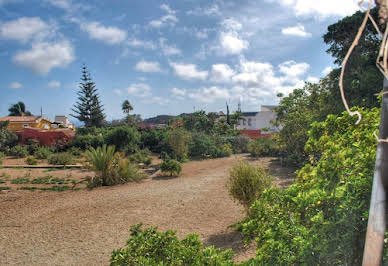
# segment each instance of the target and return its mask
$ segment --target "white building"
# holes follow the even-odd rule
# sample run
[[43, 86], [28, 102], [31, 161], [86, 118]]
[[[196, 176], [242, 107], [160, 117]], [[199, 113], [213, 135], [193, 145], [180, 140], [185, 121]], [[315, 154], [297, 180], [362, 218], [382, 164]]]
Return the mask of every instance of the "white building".
[[275, 120], [276, 118], [276, 113], [272, 110], [278, 106], [262, 105], [260, 111], [258, 112], [244, 112], [242, 113], [243, 119], [240, 120], [236, 127], [236, 129], [261, 130], [262, 128], [270, 129], [263, 132], [267, 133], [272, 133], [280, 131], [270, 123], [271, 120]]
[[55, 116], [55, 120], [53, 124], [52, 122], [52, 126], [55, 128], [56, 127], [60, 128], [59, 127], [69, 128], [74, 130], [74, 124], [72, 124], [66, 116]]

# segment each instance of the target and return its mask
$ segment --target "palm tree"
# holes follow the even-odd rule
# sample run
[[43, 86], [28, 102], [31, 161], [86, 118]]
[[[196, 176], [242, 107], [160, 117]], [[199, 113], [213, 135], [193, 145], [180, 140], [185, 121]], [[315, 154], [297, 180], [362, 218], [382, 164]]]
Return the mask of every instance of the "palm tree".
[[133, 110], [133, 108], [129, 101], [127, 100], [125, 100], [122, 105], [122, 109], [125, 114], [129, 115], [129, 112]]
[[17, 103], [10, 106], [9, 110], [8, 108], [9, 114], [9, 116], [20, 116], [24, 115], [29, 116], [33, 115], [30, 113], [32, 112], [26, 111], [26, 107], [24, 103], [20, 101], [20, 102]]

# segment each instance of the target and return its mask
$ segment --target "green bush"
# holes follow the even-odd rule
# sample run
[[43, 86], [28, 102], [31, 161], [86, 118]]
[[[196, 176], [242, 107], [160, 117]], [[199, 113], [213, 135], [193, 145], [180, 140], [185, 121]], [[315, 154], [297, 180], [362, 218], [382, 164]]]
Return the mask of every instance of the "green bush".
[[249, 209], [253, 202], [260, 198], [264, 190], [270, 187], [272, 178], [265, 170], [265, 169], [249, 165], [247, 162], [241, 161], [233, 165], [233, 166], [229, 173], [229, 178], [227, 181], [226, 186], [228, 189], [230, 195], [237, 201], [245, 207], [247, 213], [249, 213]]
[[252, 157], [267, 156], [276, 156], [278, 153], [278, 147], [275, 140], [272, 138], [258, 138], [250, 143], [248, 146], [248, 150], [250, 153]]
[[69, 153], [65, 152], [61, 153], [55, 153], [49, 156], [48, 159], [48, 163], [54, 165], [71, 165], [75, 163], [74, 157]]
[[163, 130], [156, 129], [152, 129], [148, 131], [142, 132], [141, 137], [141, 148], [145, 149], [146, 148], [153, 152], [158, 153], [162, 152], [163, 146], [163, 142], [165, 138], [166, 134], [166, 130], [162, 129]]
[[103, 146], [96, 149], [92, 148], [85, 152], [85, 156], [87, 161], [87, 166], [96, 173], [95, 177], [91, 179], [88, 185], [89, 187], [104, 186], [109, 186], [127, 182], [132, 181], [139, 179], [143, 177], [142, 175], [138, 173], [138, 168], [130, 163], [127, 159], [123, 159], [120, 154], [115, 152], [115, 147], [104, 144]]
[[86, 150], [90, 148], [91, 147], [96, 148], [103, 145], [104, 143], [104, 138], [100, 135], [89, 135], [91, 134], [83, 135], [78, 133], [78, 130], [76, 136], [69, 144], [69, 146], [73, 147], [78, 148], [81, 150]]
[[140, 179], [144, 176], [137, 171], [139, 170], [137, 166], [132, 164], [131, 162], [126, 159], [123, 159], [119, 161], [119, 162], [117, 170], [118, 177], [119, 177], [122, 183], [131, 181], [135, 181]]
[[[251, 215], [243, 223], [242, 230], [247, 239], [255, 238], [257, 250], [255, 258], [248, 263], [255, 265], [361, 265], [368, 218], [377, 142], [373, 135], [379, 124], [379, 110], [376, 108], [368, 111], [361, 111], [362, 119], [359, 124], [355, 126], [356, 117], [350, 117], [346, 112], [341, 116], [328, 115], [326, 121], [312, 124], [305, 150], [310, 157], [311, 163], [304, 166], [298, 173], [296, 182], [285, 190], [275, 189], [270, 189], [264, 192], [263, 196], [251, 206]], [[387, 245], [384, 249], [385, 258], [388, 254]]]
[[229, 157], [233, 152], [230, 144], [224, 144], [220, 147], [222, 148], [217, 148], [217, 152], [216, 156], [213, 156], [218, 158], [221, 157]]
[[217, 157], [217, 149], [216, 144], [212, 137], [206, 134], [202, 133], [197, 133], [192, 136], [192, 140], [189, 147], [189, 154], [191, 158], [197, 158], [204, 159], [210, 157]]
[[117, 151], [122, 151], [127, 153], [128, 154], [134, 153], [137, 149], [140, 142], [140, 135], [136, 129], [132, 127], [124, 126], [120, 126], [108, 131], [104, 137], [104, 140], [107, 145], [113, 145], [115, 146]]
[[1, 120], [0, 125], [0, 151], [2, 152], [6, 152], [8, 153], [11, 148], [16, 145], [17, 145], [18, 140], [18, 136], [14, 133], [9, 130], [8, 131], [8, 127], [9, 121], [2, 122]]
[[247, 153], [248, 151], [248, 147], [251, 141], [251, 139], [247, 136], [243, 135], [239, 135], [235, 137], [234, 137], [232, 141], [232, 147], [233, 153], [237, 154], [242, 153]]
[[26, 163], [29, 165], [37, 165], [37, 160], [36, 159], [32, 157], [28, 157], [26, 160]]
[[0, 165], [2, 165], [3, 161], [2, 160], [5, 156], [6, 155], [2, 152], [0, 152]]
[[174, 231], [159, 232], [156, 227], [152, 227], [141, 230], [141, 223], [130, 228], [130, 238], [128, 239], [125, 247], [121, 249], [112, 251], [110, 262], [111, 265], [187, 265], [192, 265], [196, 266], [209, 265], [234, 265], [233, 260], [233, 253], [230, 249], [224, 251], [213, 246], [205, 247], [201, 243], [197, 234], [191, 234], [186, 236], [183, 240], [179, 240]]
[[183, 129], [178, 128], [168, 131], [166, 137], [166, 142], [169, 146], [172, 152], [171, 157], [175, 158], [180, 161], [186, 158], [187, 158], [189, 149], [189, 144], [191, 140], [191, 136], [188, 132]]
[[82, 150], [80, 148], [76, 147], [72, 147], [67, 151], [70, 153], [74, 156], [78, 157], [82, 155]]
[[180, 173], [182, 169], [181, 163], [178, 162], [178, 161], [170, 159], [167, 159], [161, 163], [160, 168], [163, 174], [164, 173], [169, 173], [171, 177], [172, 176], [179, 176]]
[[150, 153], [148, 150], [144, 149], [145, 150], [141, 150], [130, 156], [129, 158], [131, 162], [139, 164], [139, 163], [143, 163], [144, 165], [149, 166], [153, 160], [149, 157]]
[[9, 152], [10, 155], [19, 158], [23, 158], [29, 155], [28, 151], [26, 147], [21, 145], [17, 145], [13, 147], [12, 147]]
[[40, 145], [40, 141], [36, 139], [32, 138], [27, 138], [25, 142], [25, 145], [30, 155], [32, 155], [36, 152], [35, 151], [39, 149]]
[[34, 157], [37, 159], [47, 159], [52, 153], [50, 149], [51, 148], [45, 147], [39, 147], [34, 153]]

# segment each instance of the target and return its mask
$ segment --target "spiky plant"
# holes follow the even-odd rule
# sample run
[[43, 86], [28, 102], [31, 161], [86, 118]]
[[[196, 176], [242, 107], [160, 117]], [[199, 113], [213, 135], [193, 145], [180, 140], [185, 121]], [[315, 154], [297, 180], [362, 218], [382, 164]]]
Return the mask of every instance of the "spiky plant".
[[96, 176], [94, 177], [92, 181], [94, 185], [113, 185], [119, 182], [116, 171], [114, 166], [117, 161], [118, 153], [115, 153], [115, 146], [107, 146], [105, 143], [102, 147], [92, 148], [85, 152], [85, 155], [89, 168], [96, 172]]

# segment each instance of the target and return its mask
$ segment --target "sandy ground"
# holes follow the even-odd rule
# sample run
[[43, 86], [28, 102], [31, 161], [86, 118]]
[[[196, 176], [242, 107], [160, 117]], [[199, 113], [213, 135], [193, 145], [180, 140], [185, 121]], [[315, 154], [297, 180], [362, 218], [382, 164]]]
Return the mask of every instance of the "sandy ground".
[[[197, 232], [206, 245], [213, 245], [223, 248], [232, 248], [235, 253], [236, 262], [254, 256], [254, 245], [244, 247], [240, 234], [227, 227], [244, 218], [243, 208], [232, 200], [225, 189], [228, 169], [237, 160], [241, 159], [241, 155], [234, 157], [184, 163], [182, 176], [175, 178], [160, 177], [157, 172], [141, 182], [109, 187], [98, 188], [90, 191], [86, 190], [58, 192], [46, 192], [13, 190], [0, 193], [0, 265], [108, 265], [111, 251], [124, 246], [129, 236], [129, 227], [142, 221], [145, 226], [158, 226], [160, 230], [172, 229], [177, 231], [178, 236], [182, 237], [188, 233]], [[254, 164], [262, 165], [270, 169], [270, 172], [279, 178], [274, 182], [279, 185], [288, 185], [292, 180], [292, 170], [281, 167], [270, 158], [249, 161]]]

